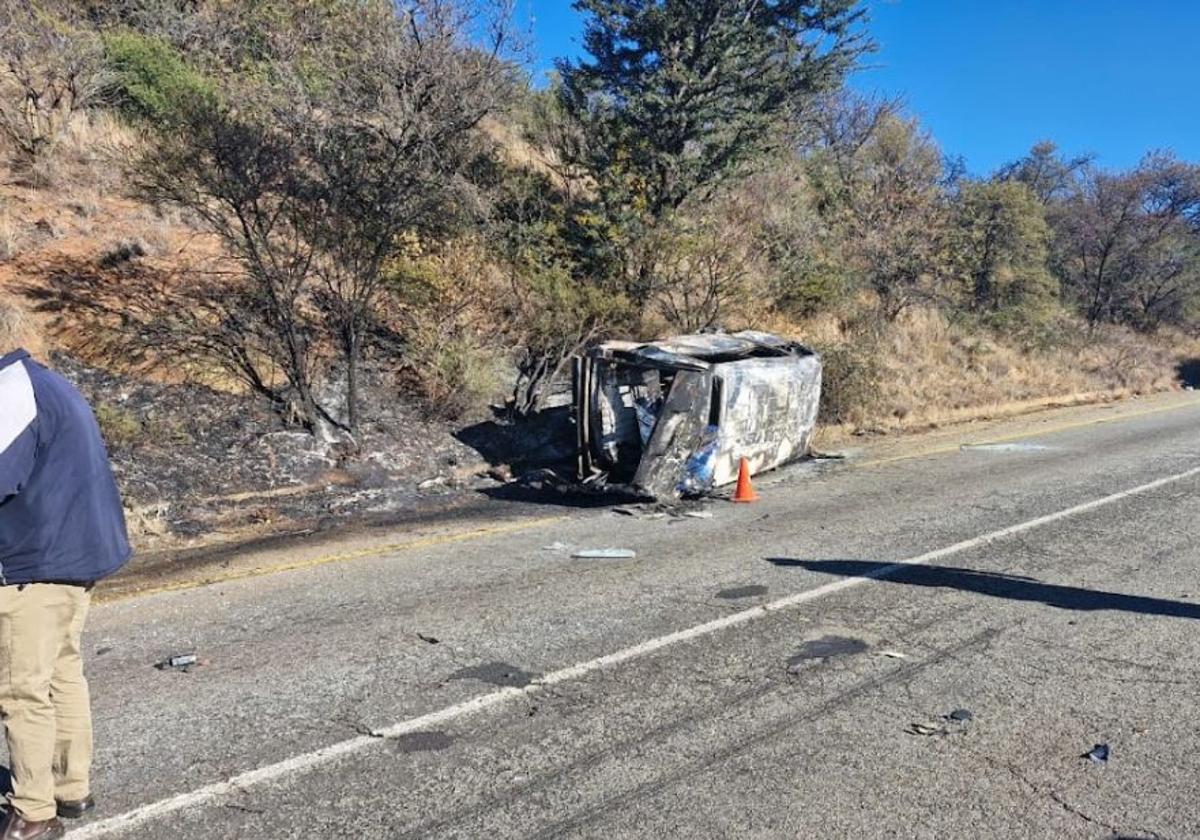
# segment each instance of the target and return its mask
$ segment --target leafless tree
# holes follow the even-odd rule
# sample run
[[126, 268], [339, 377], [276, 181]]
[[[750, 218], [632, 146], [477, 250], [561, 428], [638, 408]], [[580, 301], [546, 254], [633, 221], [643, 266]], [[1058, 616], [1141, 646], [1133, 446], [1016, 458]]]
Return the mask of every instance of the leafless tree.
[[895, 101], [862, 99], [847, 93], [828, 101], [829, 114], [816, 122], [820, 132], [818, 146], [810, 155], [810, 176], [816, 188], [818, 210], [840, 228], [845, 259], [863, 284], [877, 295], [881, 314], [888, 320], [894, 320], [905, 310], [925, 297], [940, 274], [942, 250], [940, 239], [945, 223], [942, 158], [937, 147], [916, 121], [898, 114]]
[[99, 41], [94, 33], [78, 26], [63, 10], [25, 0], [9, 0], [0, 6], [0, 130], [13, 146], [23, 164], [36, 161], [52, 149], [75, 114], [93, 104], [104, 89], [106, 79]]
[[1179, 319], [1187, 306], [1200, 298], [1200, 169], [1164, 154], [1149, 155], [1135, 170], [1124, 173], [1107, 172], [1090, 165], [1083, 168], [1074, 182], [1070, 196], [1052, 208], [1050, 218], [1055, 231], [1054, 264], [1070, 296], [1078, 303], [1091, 326], [1108, 321], [1124, 322], [1149, 330], [1166, 320]]

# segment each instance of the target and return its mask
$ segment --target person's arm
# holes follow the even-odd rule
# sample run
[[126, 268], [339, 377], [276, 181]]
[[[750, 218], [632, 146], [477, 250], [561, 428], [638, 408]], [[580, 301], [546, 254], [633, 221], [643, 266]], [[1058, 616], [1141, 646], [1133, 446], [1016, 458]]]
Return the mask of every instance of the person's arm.
[[20, 362], [0, 373], [0, 505], [22, 491], [34, 469], [37, 444], [37, 409], [31, 382]]

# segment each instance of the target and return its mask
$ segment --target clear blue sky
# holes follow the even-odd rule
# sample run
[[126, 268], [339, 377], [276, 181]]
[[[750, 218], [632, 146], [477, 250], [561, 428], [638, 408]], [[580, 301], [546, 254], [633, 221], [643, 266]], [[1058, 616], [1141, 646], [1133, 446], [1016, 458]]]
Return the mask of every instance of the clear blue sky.
[[[1039, 139], [1052, 139], [1068, 154], [1095, 153], [1103, 166], [1130, 167], [1149, 149], [1169, 148], [1188, 160], [1200, 161], [1200, 0], [871, 0], [869, 30], [880, 48], [850, 80], [855, 89], [900, 95], [932, 132], [946, 154], [965, 156], [969, 170], [980, 175], [1021, 154]], [[539, 76], [553, 66], [554, 57], [579, 55], [582, 23], [567, 0], [520, 0], [519, 12], [532, 27]]]

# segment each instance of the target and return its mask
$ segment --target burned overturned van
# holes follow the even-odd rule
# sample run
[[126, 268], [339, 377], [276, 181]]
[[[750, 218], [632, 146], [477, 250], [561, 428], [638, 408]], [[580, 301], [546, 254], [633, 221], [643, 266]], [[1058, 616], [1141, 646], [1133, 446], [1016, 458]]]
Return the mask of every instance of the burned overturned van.
[[736, 480], [741, 458], [746, 458], [753, 473], [770, 469], [807, 454], [818, 414], [822, 369], [819, 355], [804, 346], [767, 333], [745, 331], [734, 334], [688, 335], [651, 343], [609, 342], [598, 346], [575, 362], [575, 403], [580, 479], [628, 486], [638, 494], [664, 500], [702, 493]]

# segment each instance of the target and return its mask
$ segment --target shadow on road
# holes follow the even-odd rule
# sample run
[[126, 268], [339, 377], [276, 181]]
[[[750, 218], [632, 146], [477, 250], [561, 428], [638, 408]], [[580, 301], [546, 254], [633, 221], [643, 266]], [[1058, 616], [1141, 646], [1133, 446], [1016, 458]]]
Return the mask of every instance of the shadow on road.
[[1060, 609], [1080, 611], [1095, 611], [1106, 610], [1200, 620], [1200, 604], [1044, 583], [1032, 578], [960, 568], [931, 565], [895, 565], [887, 563], [852, 560], [809, 560], [775, 557], [766, 559], [775, 566], [787, 568], [794, 567], [831, 575], [879, 579], [885, 582], [923, 587], [952, 589], [1016, 601], [1039, 602]]

